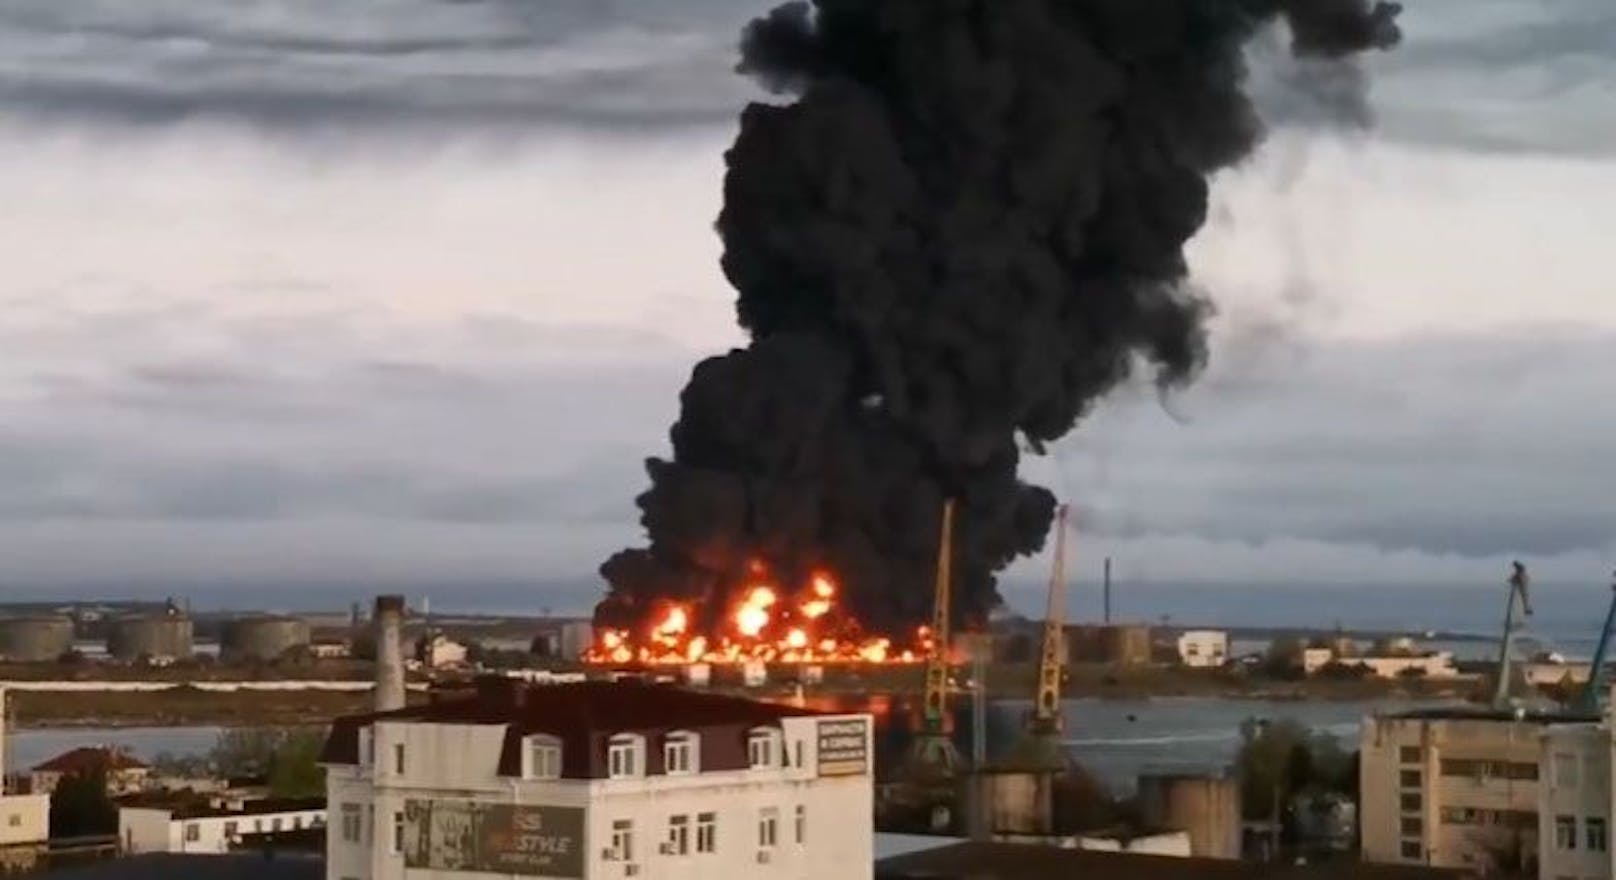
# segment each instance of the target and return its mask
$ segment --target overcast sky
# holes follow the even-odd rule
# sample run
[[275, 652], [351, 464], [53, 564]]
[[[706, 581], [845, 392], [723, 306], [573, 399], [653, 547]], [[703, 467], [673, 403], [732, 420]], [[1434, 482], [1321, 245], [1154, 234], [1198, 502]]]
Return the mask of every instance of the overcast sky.
[[[697, 357], [740, 343], [714, 237], [722, 161], [749, 84], [730, 74], [738, 28], [767, 5], [747, 0], [7, 0], [0, 20], [0, 582], [58, 591], [81, 585], [160, 590], [165, 583], [424, 584], [470, 580], [573, 582], [587, 605], [597, 562], [639, 535], [631, 498], [645, 486], [641, 459], [664, 449], [680, 386]], [[1107, 552], [1131, 578], [1311, 583], [1498, 582], [1508, 557], [1530, 559], [1540, 579], [1599, 581], [1616, 557], [1611, 448], [1616, 439], [1616, 291], [1609, 266], [1616, 205], [1616, 7], [1608, 0], [1408, 0], [1405, 47], [1370, 64], [1377, 119], [1372, 131], [1321, 130], [1297, 104], [1284, 68], [1263, 63], [1257, 85], [1276, 130], [1258, 160], [1218, 181], [1214, 219], [1192, 248], [1197, 280], [1221, 303], [1210, 370], [1198, 386], [1164, 403], [1147, 389], [1125, 389], [1029, 473], [1078, 505], [1085, 573]]]

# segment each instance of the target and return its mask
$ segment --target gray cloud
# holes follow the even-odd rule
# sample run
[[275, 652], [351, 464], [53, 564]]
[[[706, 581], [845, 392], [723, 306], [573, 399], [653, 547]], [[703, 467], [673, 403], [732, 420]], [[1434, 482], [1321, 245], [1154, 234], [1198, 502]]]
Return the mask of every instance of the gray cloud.
[[[223, 5], [195, 0], [155, 0], [136, 4], [91, 0], [15, 0], [0, 10], [0, 111], [47, 120], [150, 126], [197, 120], [251, 124], [270, 137], [294, 139], [379, 127], [435, 138], [447, 127], [493, 137], [551, 125], [632, 128], [727, 125], [754, 91], [731, 71], [739, 27], [771, 4], [765, 0], [683, 0], [679, 3], [607, 2], [600, 0], [383, 0], [335, 5], [308, 0], [259, 0]], [[1616, 82], [1613, 12], [1606, 0], [1562, 0], [1533, 4], [1480, 0], [1422, 0], [1405, 11], [1406, 45], [1370, 63], [1381, 136], [1449, 147], [1607, 154], [1616, 137], [1616, 121], [1605, 111]], [[1338, 65], [1323, 71], [1289, 61], [1270, 48], [1256, 53], [1256, 90], [1269, 117], [1284, 125], [1315, 125], [1319, 120], [1298, 95], [1339, 103], [1364, 86], [1356, 70]]]

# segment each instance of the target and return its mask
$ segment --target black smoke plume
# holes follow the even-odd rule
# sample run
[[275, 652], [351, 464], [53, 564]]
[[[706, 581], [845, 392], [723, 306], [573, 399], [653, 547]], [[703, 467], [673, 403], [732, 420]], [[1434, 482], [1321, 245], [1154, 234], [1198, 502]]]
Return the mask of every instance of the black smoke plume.
[[682, 395], [671, 460], [649, 460], [650, 489], [638, 498], [650, 546], [619, 552], [601, 567], [611, 589], [596, 611], [600, 623], [621, 626], [643, 621], [656, 598], [692, 599], [711, 617], [756, 559], [787, 584], [820, 567], [837, 573], [848, 609], [875, 628], [911, 627], [928, 616], [939, 511], [945, 496], [959, 498], [955, 564], [955, 614], [978, 621], [996, 604], [995, 573], [1013, 559], [1039, 550], [1053, 515], [1052, 493], [1017, 479], [1018, 456], [1064, 436], [1101, 396], [1144, 366], [1164, 388], [1188, 382], [1205, 363], [1208, 304], [1189, 290], [1183, 246], [1207, 219], [1209, 175], [1249, 156], [1263, 130], [1246, 92], [1245, 44], [1261, 28], [1283, 19], [1297, 56], [1326, 61], [1397, 43], [1396, 6], [1364, 0], [817, 0], [784, 5], [745, 29], [739, 70], [794, 101], [747, 106], [728, 160], [724, 207], [717, 225], [748, 346], [699, 363]]

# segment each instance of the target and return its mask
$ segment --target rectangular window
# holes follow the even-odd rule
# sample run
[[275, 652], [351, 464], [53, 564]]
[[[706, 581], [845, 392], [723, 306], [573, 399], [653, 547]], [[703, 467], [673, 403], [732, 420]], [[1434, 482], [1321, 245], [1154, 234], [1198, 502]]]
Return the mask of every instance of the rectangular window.
[[1402, 770], [1400, 773], [1400, 785], [1404, 788], [1420, 788], [1422, 783], [1421, 771], [1417, 770]]
[[279, 817], [274, 817], [271, 822], [271, 830], [275, 832], [282, 830], [282, 819]]
[[668, 854], [677, 855], [685, 855], [689, 853], [689, 815], [677, 815], [669, 817], [668, 840]]
[[766, 808], [760, 811], [758, 825], [758, 846], [764, 849], [773, 848], [777, 842], [778, 820], [778, 810], [774, 808]]
[[613, 820], [612, 827], [611, 846], [609, 852], [611, 859], [618, 861], [633, 861], [633, 821], [626, 820]]
[[1399, 749], [1399, 754], [1401, 763], [1408, 764], [1417, 764], [1421, 762], [1421, 749], [1417, 746], [1404, 746]]
[[8, 817], [8, 823], [10, 827], [20, 827], [22, 823], [22, 816], [19, 814], [10, 814]]
[[804, 766], [803, 759], [803, 743], [801, 739], [794, 741], [794, 766], [800, 769]]
[[1608, 836], [1606, 820], [1602, 817], [1587, 817], [1585, 821], [1585, 846], [1589, 851], [1598, 852], [1605, 852], [1608, 848]]
[[374, 834], [375, 822], [375, 809], [373, 804], [366, 806], [366, 811], [365, 830], [364, 835], [367, 842], [373, 841], [375, 838]]
[[1416, 837], [1422, 835], [1423, 827], [1422, 819], [1418, 817], [1410, 817], [1406, 816], [1401, 818], [1401, 834], [1406, 837]]
[[716, 851], [716, 814], [711, 812], [697, 814], [696, 839], [696, 850], [701, 853], [712, 853]]
[[1554, 778], [1556, 786], [1570, 788], [1576, 787], [1578, 783], [1578, 771], [1577, 758], [1576, 754], [1556, 753], [1553, 757]]
[[675, 739], [666, 743], [664, 749], [664, 772], [671, 775], [687, 774], [693, 771], [692, 752], [692, 743], [687, 739]]
[[750, 737], [748, 741], [748, 755], [750, 768], [760, 768], [773, 766], [774, 762], [773, 758], [772, 737], [767, 734], [758, 734]]
[[1423, 850], [1420, 841], [1402, 841], [1400, 849], [1401, 855], [1404, 859], [1411, 860], [1418, 860], [1422, 858]]
[[197, 822], [187, 823], [184, 827], [184, 839], [188, 842], [197, 842], [200, 838], [200, 828]]
[[609, 776], [614, 778], [633, 777], [637, 774], [636, 744], [629, 742], [613, 743], [609, 748], [608, 761]]
[[341, 837], [345, 842], [354, 843], [360, 843], [362, 839], [362, 822], [360, 804], [341, 804]]
[[800, 845], [805, 843], [807, 817], [805, 806], [800, 804], [795, 807], [794, 825], [795, 835], [795, 842]]
[[1441, 774], [1446, 777], [1480, 778], [1486, 774], [1486, 762], [1474, 760], [1460, 759], [1442, 759], [1440, 763]]
[[264, 830], [264, 824], [262, 819], [254, 819], [254, 831], [260, 833]]
[[1563, 850], [1576, 850], [1576, 821], [1574, 816], [1559, 815], [1555, 820], [1555, 832], [1556, 848]]
[[294, 816], [291, 821], [292, 821], [292, 830], [300, 830], [302, 827], [302, 816]]
[[396, 854], [404, 852], [405, 843], [405, 817], [403, 811], [394, 811], [392, 821], [392, 828], [391, 851]]
[[224, 822], [223, 829], [224, 836], [228, 839], [233, 839], [237, 836], [238, 823], [234, 821]]
[[405, 774], [405, 748], [404, 744], [400, 743], [393, 746], [393, 765], [394, 773], [401, 776]]
[[561, 751], [559, 747], [551, 743], [543, 742], [534, 742], [530, 744], [529, 755], [529, 777], [535, 779], [554, 779], [559, 778], [561, 769]]
[[1419, 811], [1422, 807], [1422, 795], [1418, 792], [1405, 792], [1400, 795], [1400, 807], [1402, 811], [1407, 812]]

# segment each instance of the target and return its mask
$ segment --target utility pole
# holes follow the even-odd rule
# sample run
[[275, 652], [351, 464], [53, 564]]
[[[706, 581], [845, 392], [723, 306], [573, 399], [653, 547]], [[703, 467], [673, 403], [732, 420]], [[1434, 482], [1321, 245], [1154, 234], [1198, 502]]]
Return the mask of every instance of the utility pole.
[[1110, 624], [1112, 617], [1112, 561], [1110, 556], [1104, 558], [1103, 569], [1103, 623]]

